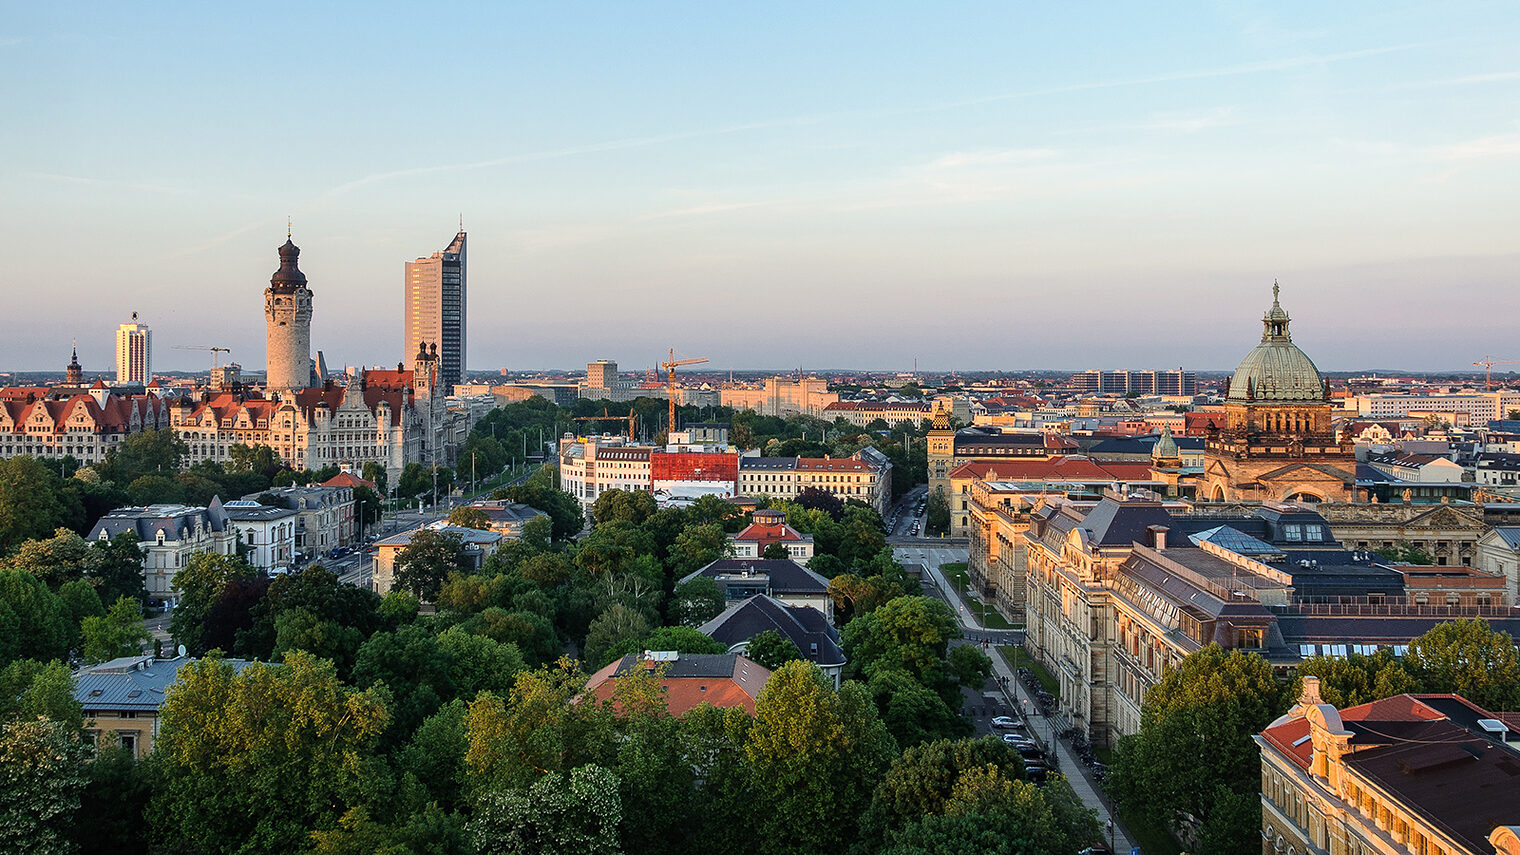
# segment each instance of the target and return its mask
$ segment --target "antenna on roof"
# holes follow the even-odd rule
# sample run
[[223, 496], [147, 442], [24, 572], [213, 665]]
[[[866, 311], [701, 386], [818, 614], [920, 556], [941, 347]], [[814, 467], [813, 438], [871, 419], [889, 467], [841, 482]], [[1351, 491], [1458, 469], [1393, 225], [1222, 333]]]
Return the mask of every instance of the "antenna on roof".
[[287, 217], [287, 239], [290, 240], [292, 235], [292, 219], [289, 214]]

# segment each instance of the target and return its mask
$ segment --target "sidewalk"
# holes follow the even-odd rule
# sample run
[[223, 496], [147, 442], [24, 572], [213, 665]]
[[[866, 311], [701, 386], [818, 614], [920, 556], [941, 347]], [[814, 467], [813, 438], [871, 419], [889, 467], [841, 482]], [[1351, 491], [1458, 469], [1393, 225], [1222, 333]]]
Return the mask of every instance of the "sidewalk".
[[[1053, 754], [1054, 768], [1066, 777], [1073, 790], [1083, 803], [1097, 812], [1100, 824], [1112, 823], [1112, 847], [1116, 855], [1123, 855], [1134, 849], [1134, 844], [1088, 774], [1088, 770], [1065, 743], [1056, 737], [1056, 729], [1050, 718], [1043, 714], [1035, 701], [1012, 668], [996, 650], [990, 656], [994, 669], [994, 680], [1009, 703], [1026, 723], [1037, 741]], [[981, 627], [936, 565], [928, 565], [928, 570], [935, 584], [952, 608], [963, 629], [981, 631]]]

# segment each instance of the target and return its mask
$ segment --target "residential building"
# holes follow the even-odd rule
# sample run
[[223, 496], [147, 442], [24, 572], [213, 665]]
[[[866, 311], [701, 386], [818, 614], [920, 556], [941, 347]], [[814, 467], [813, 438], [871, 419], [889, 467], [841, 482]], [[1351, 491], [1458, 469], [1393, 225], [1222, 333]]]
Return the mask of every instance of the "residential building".
[[616, 387], [619, 383], [617, 362], [611, 360], [600, 359], [588, 364], [586, 386], [601, 389], [611, 389]]
[[863, 428], [879, 419], [891, 427], [896, 427], [904, 423], [909, 423], [916, 427], [920, 423], [932, 417], [930, 404], [920, 401], [837, 401], [826, 405], [821, 417], [830, 422], [841, 418], [852, 425]]
[[773, 631], [796, 646], [803, 657], [817, 665], [839, 688], [846, 659], [840, 646], [840, 636], [824, 613], [807, 606], [790, 606], [769, 596], [761, 594], [731, 605], [715, 618], [699, 627], [699, 631], [720, 642], [729, 645], [729, 653], [746, 653], [753, 638], [765, 631]]
[[1069, 383], [1076, 391], [1088, 393], [1128, 395], [1132, 394], [1183, 395], [1194, 395], [1197, 387], [1196, 373], [1179, 369], [1174, 370], [1120, 370], [1114, 371], [1088, 370], [1072, 376]]
[[295, 540], [294, 545], [296, 556], [315, 558], [328, 553], [335, 548], [350, 546], [357, 542], [359, 533], [357, 507], [352, 486], [324, 485], [318, 486], [293, 486], [273, 488], [264, 492], [243, 497], [244, 499], [269, 503], [291, 510], [296, 514]]
[[807, 606], [818, 610], [832, 620], [833, 605], [828, 593], [828, 580], [792, 559], [720, 559], [682, 578], [679, 582], [684, 583], [699, 577], [713, 578], [729, 605], [763, 593], [788, 605]]
[[[461, 229], [444, 250], [405, 264], [404, 287], [404, 333], [403, 352], [409, 359], [427, 344], [437, 347], [440, 360], [439, 383], [446, 395], [463, 378], [466, 367], [467, 337], [467, 289], [466, 232]], [[417, 371], [415, 361], [409, 368]]]
[[[118, 658], [97, 665], [85, 666], [74, 673], [73, 698], [82, 707], [87, 731], [98, 748], [119, 744], [135, 758], [143, 758], [153, 750], [159, 731], [161, 706], [169, 689], [177, 680], [181, 668], [199, 661], [183, 657], [164, 659], [138, 655]], [[223, 659], [223, 664], [239, 672], [250, 663], [239, 659]]]
[[1467, 414], [1473, 423], [1483, 424], [1489, 421], [1505, 419], [1511, 411], [1520, 410], [1520, 390], [1497, 390], [1493, 391], [1466, 391], [1420, 394], [1377, 394], [1353, 396], [1345, 400], [1345, 407], [1366, 418], [1382, 419], [1406, 415], [1412, 412], [1442, 412]]
[[739, 708], [753, 715], [757, 698], [773, 672], [741, 654], [692, 654], [669, 651], [646, 651], [641, 654], [627, 654], [594, 673], [587, 682], [586, 693], [602, 702], [613, 702], [617, 678], [640, 671], [653, 673], [658, 680], [668, 713], [678, 717], [704, 704], [722, 709]]
[[567, 433], [560, 442], [559, 469], [561, 489], [577, 498], [584, 507], [590, 507], [601, 493], [613, 489], [648, 492], [654, 490], [650, 459], [654, 449], [649, 446], [629, 444], [623, 437], [615, 436], [590, 437], [579, 439]]
[[280, 266], [271, 278], [270, 285], [265, 291], [266, 339], [267, 354], [266, 389], [271, 396], [280, 391], [304, 389], [315, 384], [311, 354], [310, 326], [313, 312], [312, 293], [307, 286], [307, 279], [298, 267], [299, 249], [287, 235], [287, 241], [279, 248]]
[[138, 312], [133, 312], [130, 323], [122, 324], [117, 328], [115, 349], [116, 357], [116, 379], [118, 384], [147, 384], [152, 378], [152, 361], [151, 330], [147, 325], [139, 322]]
[[1322, 700], [1319, 678], [1306, 676], [1298, 703], [1254, 738], [1261, 752], [1261, 852], [1271, 855], [1520, 855], [1520, 785], [1520, 748], [1516, 748], [1520, 715], [1486, 711], [1458, 695], [1401, 695], [1339, 710]]
[[253, 567], [266, 572], [288, 570], [295, 560], [296, 550], [297, 511], [286, 507], [264, 505], [252, 500], [236, 500], [225, 503], [225, 511], [231, 523], [236, 529], [246, 550], [245, 558]]
[[867, 447], [846, 458], [820, 458], [744, 456], [738, 459], [738, 493], [747, 496], [768, 496], [773, 499], [791, 501], [804, 489], [815, 488], [830, 493], [843, 500], [853, 499], [866, 503], [885, 516], [891, 505], [891, 462], [873, 447]]
[[170, 403], [153, 392], [131, 395], [114, 393], [98, 380], [84, 393], [72, 393], [66, 389], [11, 387], [0, 389], [0, 458], [24, 455], [54, 459], [72, 456], [83, 464], [103, 462], [107, 453], [131, 435], [146, 429], [168, 428], [170, 424]]
[[1205, 462], [1199, 496], [1211, 501], [1270, 500], [1349, 501], [1355, 496], [1356, 464], [1352, 442], [1338, 439], [1333, 425], [1329, 389], [1310, 358], [1291, 342], [1290, 318], [1278, 301], [1278, 285], [1273, 284], [1274, 302], [1263, 318], [1262, 341], [1241, 361], [1228, 385], [1222, 423], [1211, 426], [1205, 434]]
[[488, 530], [500, 534], [505, 540], [515, 540], [520, 538], [525, 524], [537, 518], [549, 518], [545, 512], [527, 505], [503, 500], [478, 500], [470, 503], [467, 507], [485, 512], [488, 520]]
[[786, 513], [778, 510], [757, 510], [752, 513], [752, 524], [728, 538], [735, 558], [761, 558], [768, 547], [776, 543], [786, 549], [788, 557], [804, 565], [814, 556], [814, 537], [810, 534], [803, 534], [786, 524]]
[[206, 552], [229, 556], [237, 553], [237, 531], [219, 499], [214, 498], [208, 507], [159, 504], [142, 507], [128, 507], [115, 509], [99, 519], [88, 535], [89, 540], [109, 540], [122, 533], [131, 533], [137, 538], [142, 553], [146, 588], [151, 598], [171, 600], [176, 596], [171, 587], [175, 574], [188, 564], [194, 552]]
[[1368, 455], [1367, 465], [1397, 480], [1424, 483], [1461, 483], [1466, 473], [1463, 467], [1444, 456], [1436, 454], [1419, 454], [1402, 451], [1393, 451], [1385, 453]]
[[[419, 528], [376, 541], [376, 550], [373, 560], [371, 579], [372, 589], [382, 596], [390, 592], [394, 586], [395, 566], [398, 554], [411, 544], [412, 538], [425, 529]], [[455, 535], [462, 541], [468, 565], [466, 571], [478, 571], [486, 559], [506, 540], [499, 532], [452, 526], [441, 521], [427, 526], [426, 530]]]

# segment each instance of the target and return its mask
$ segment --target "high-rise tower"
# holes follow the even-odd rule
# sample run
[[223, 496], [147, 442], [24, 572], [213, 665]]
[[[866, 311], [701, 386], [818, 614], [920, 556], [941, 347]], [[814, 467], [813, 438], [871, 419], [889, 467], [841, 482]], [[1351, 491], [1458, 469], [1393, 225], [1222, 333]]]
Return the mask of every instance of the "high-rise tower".
[[310, 325], [312, 314], [312, 298], [305, 275], [298, 268], [299, 249], [287, 236], [287, 242], [279, 248], [280, 267], [274, 274], [266, 291], [267, 361], [267, 390], [271, 393], [282, 390], [307, 388], [311, 383], [312, 365], [310, 346]]
[[119, 325], [116, 336], [116, 350], [117, 382], [146, 384], [151, 378], [151, 332], [148, 326], [138, 322], [138, 312], [132, 312], [131, 323]]
[[440, 358], [439, 384], [447, 394], [462, 379], [466, 365], [466, 295], [466, 232], [460, 230], [444, 250], [406, 264], [404, 283], [404, 355], [411, 361], [424, 343], [436, 344]]

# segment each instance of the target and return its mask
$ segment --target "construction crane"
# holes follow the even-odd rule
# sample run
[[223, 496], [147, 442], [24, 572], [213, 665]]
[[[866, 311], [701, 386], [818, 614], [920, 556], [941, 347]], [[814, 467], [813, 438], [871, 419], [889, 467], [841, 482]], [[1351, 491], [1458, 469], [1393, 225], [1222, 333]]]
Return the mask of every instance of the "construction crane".
[[1485, 357], [1484, 360], [1472, 363], [1475, 366], [1480, 366], [1485, 368], [1485, 391], [1491, 390], [1491, 368], [1495, 365], [1520, 364], [1520, 360], [1494, 360], [1490, 357]]
[[667, 429], [667, 434], [675, 430], [676, 406], [676, 387], [675, 383], [676, 373], [675, 369], [679, 366], [708, 363], [708, 358], [693, 358], [677, 360], [673, 348], [669, 352], [669, 360], [659, 364], [666, 369], [668, 394], [669, 398], [669, 411]]
[[631, 443], [635, 438], [635, 428], [637, 420], [637, 415], [635, 410], [631, 407], [628, 416], [620, 416], [612, 417], [604, 407], [604, 416], [573, 417], [572, 421], [604, 421], [608, 420], [619, 421], [626, 421], [628, 425], [628, 438]]
[[212, 351], [213, 355], [213, 371], [219, 367], [219, 360], [218, 353], [226, 353], [230, 354], [230, 348], [214, 346], [193, 346], [175, 345], [172, 349]]

